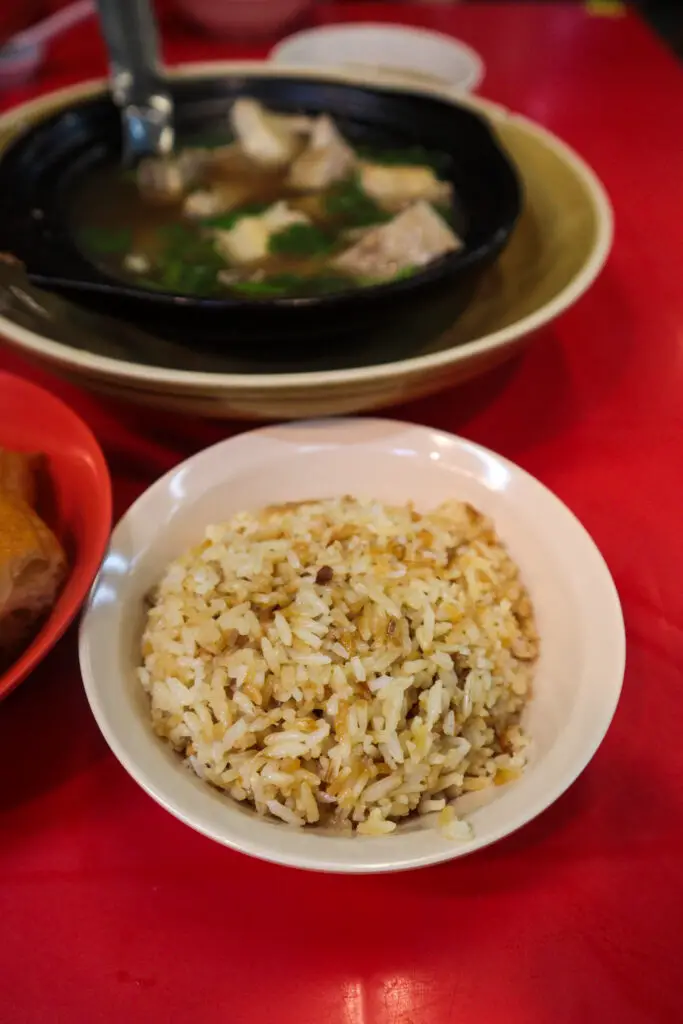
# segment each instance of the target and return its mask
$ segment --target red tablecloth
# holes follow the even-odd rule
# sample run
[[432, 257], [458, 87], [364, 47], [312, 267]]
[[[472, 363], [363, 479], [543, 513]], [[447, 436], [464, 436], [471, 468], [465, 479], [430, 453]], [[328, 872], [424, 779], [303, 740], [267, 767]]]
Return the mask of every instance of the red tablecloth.
[[[555, 490], [581, 518], [605, 553], [623, 598], [629, 639], [628, 672], [622, 701], [607, 739], [584, 775], [554, 807], [515, 837], [471, 858], [421, 872], [370, 878], [312, 876], [252, 861], [213, 844], [176, 822], [138, 789], [108, 751], [88, 711], [78, 674], [75, 630], [0, 711], [0, 1021], [132, 1024], [175, 1021], [290, 1024], [578, 1024], [678, 1024], [683, 1018], [680, 930], [683, 910], [683, 753], [680, 736], [683, 653], [683, 535], [679, 525], [683, 488], [683, 145], [683, 76], [673, 59], [634, 17], [594, 18], [578, 5], [506, 3], [450, 9], [352, 5], [320, 9], [319, 19], [385, 18], [430, 25], [460, 36], [480, 50], [489, 65], [483, 92], [543, 122], [577, 146], [601, 175], [615, 202], [617, 243], [605, 273], [588, 296], [538, 341], [521, 362], [478, 383], [390, 413], [466, 434], [517, 461]], [[239, 427], [172, 420], [104, 403], [53, 380], [49, 382], [98, 430], [113, 471], [117, 513], [170, 464]], [[102, 50], [88, 28], [59, 44], [42, 79], [43, 86], [103, 70]], [[171, 59], [230, 55], [229, 46], [170, 37], [167, 48]], [[0, 352], [0, 365], [45, 379], [7, 352]]]

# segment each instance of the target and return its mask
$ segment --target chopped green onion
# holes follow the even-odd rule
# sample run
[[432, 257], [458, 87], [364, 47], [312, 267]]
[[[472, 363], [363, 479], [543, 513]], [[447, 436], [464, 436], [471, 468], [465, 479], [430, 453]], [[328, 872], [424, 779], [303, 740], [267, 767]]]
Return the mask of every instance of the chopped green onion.
[[420, 268], [413, 266], [408, 266], [398, 271], [391, 279], [393, 281], [398, 281], [410, 278], [416, 274]]
[[247, 216], [258, 216], [268, 208], [269, 204], [263, 203], [246, 204], [233, 210], [202, 219], [202, 226], [225, 230], [229, 230], [233, 228], [238, 221]]
[[130, 229], [124, 228], [92, 227], [83, 227], [78, 236], [83, 247], [99, 255], [126, 253], [132, 249], [132, 233]]
[[282, 273], [271, 275], [257, 281], [238, 281], [231, 284], [228, 289], [235, 293], [249, 297], [274, 297], [327, 295], [346, 290], [353, 286], [353, 280], [344, 276], [327, 273], [312, 276]]
[[310, 256], [328, 252], [334, 245], [333, 241], [318, 227], [312, 224], [294, 223], [272, 235], [269, 242], [269, 251], [274, 254], [300, 256]]
[[324, 195], [324, 202], [327, 213], [338, 219], [347, 227], [362, 227], [386, 222], [392, 216], [382, 209], [360, 186], [356, 177], [335, 185]]
[[306, 283], [306, 278], [297, 275], [280, 274], [282, 275], [272, 275], [257, 281], [236, 281], [229, 286], [230, 290], [249, 297], [275, 297], [289, 294]]
[[213, 132], [208, 132], [189, 137], [184, 141], [184, 145], [189, 148], [206, 149], [215, 149], [229, 144], [232, 140], [229, 132], [217, 130]]

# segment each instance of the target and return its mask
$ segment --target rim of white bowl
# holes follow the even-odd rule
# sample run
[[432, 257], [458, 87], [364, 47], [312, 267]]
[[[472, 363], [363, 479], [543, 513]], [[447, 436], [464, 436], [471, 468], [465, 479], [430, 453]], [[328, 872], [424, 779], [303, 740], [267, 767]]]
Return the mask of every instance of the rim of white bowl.
[[[602, 673], [601, 680], [610, 684], [611, 698], [605, 702], [599, 722], [592, 720], [590, 739], [549, 789], [516, 814], [508, 823], [492, 829], [485, 837], [475, 835], [466, 843], [441, 846], [419, 856], [401, 855], [397, 845], [395, 855], [386, 854], [385, 859], [364, 860], [361, 854], [352, 861], [330, 855], [329, 844], [349, 843], [349, 837], [319, 837], [326, 841], [327, 854], [310, 854], [310, 847], [281, 852], [276, 845], [243, 836], [230, 835], [230, 827], [222, 830], [212, 826], [203, 815], [175, 804], [171, 786], [157, 785], [127, 752], [125, 739], [111, 726], [91, 669], [88, 623], [92, 603], [99, 585], [99, 577], [94, 583], [85, 606], [79, 629], [79, 658], [84, 688], [93, 715], [104, 738], [120, 764], [151, 798], [176, 818], [199, 833], [229, 848], [265, 861], [290, 867], [336, 874], [362, 874], [389, 873], [429, 866], [469, 855], [515, 833], [550, 807], [566, 792], [587, 767], [602, 743], [612, 722], [622, 692], [626, 661], [626, 640], [624, 619], [618, 592], [607, 563], [592, 537], [578, 518], [557, 495], [526, 470], [490, 449], [449, 432], [413, 423], [377, 417], [351, 417], [343, 419], [302, 420], [265, 426], [217, 442], [180, 463], [161, 477], [136, 499], [119, 521], [113, 535], [126, 525], [128, 517], [140, 511], [153, 491], [161, 489], [187, 463], [211, 459], [216, 449], [240, 447], [270, 433], [289, 433], [296, 447], [296, 432], [305, 426], [311, 429], [354, 430], [359, 424], [376, 425], [437, 437], [449, 445], [455, 443], [487, 461], [492, 460], [531, 487], [545, 505], [549, 506], [576, 538], [584, 553], [583, 565], [592, 567], [592, 596], [601, 590], [600, 647], [610, 653], [610, 671]], [[385, 840], [372, 839], [373, 845], [386, 851]], [[401, 841], [398, 834], [387, 838], [389, 843]], [[302, 839], [302, 834], [296, 829], [293, 834]], [[260, 819], [251, 818], [251, 823], [260, 823]], [[150, 728], [150, 742], [155, 740]]]
[[[570, 283], [542, 308], [510, 325], [484, 337], [441, 351], [371, 366], [332, 370], [258, 374], [214, 373], [154, 367], [85, 352], [49, 339], [0, 315], [0, 333], [20, 348], [67, 368], [72, 368], [104, 378], [137, 385], [179, 386], [186, 393], [219, 388], [236, 392], [241, 389], [278, 390], [289, 387], [308, 388], [388, 380], [408, 374], [439, 369], [493, 351], [518, 338], [529, 335], [564, 312], [587, 290], [602, 270], [610, 251], [613, 238], [613, 212], [606, 190], [593, 170], [573, 149], [548, 130], [523, 116], [511, 113], [504, 107], [468, 94], [457, 94], [437, 86], [397, 84], [393, 77], [379, 75], [369, 84], [367, 77], [326, 67], [307, 68], [248, 61], [244, 62], [210, 62], [181, 65], [170, 72], [174, 78], [194, 78], [206, 75], [287, 76], [371, 85], [378, 88], [432, 95], [456, 105], [465, 105], [490, 117], [493, 123], [509, 120], [540, 140], [569, 164], [585, 186], [592, 203], [597, 225], [597, 237], [590, 257]], [[23, 119], [57, 100], [64, 105], [108, 88], [106, 80], [98, 78], [46, 94], [24, 105], [14, 108], [0, 117], [0, 133], [21, 126]]]
[[[435, 30], [389, 23], [373, 22], [349, 22], [336, 25], [323, 25], [293, 33], [276, 44], [270, 51], [268, 60], [285, 65], [289, 63], [293, 66], [305, 66], [303, 58], [299, 57], [294, 60], [291, 51], [294, 46], [314, 42], [320, 38], [353, 34], [382, 33], [395, 39], [402, 38], [407, 44], [416, 39], [431, 40], [452, 51], [453, 56], [457, 55], [469, 64], [468, 74], [459, 81], [450, 80], [440, 75], [436, 77], [446, 86], [467, 92], [476, 90], [483, 80], [485, 73], [485, 64], [480, 54], [472, 47], [460, 39]], [[346, 68], [349, 64], [342, 60], [339, 64], [331, 64], [326, 66]], [[404, 70], [408, 72], [418, 70], [407, 64]], [[399, 73], [403, 69], [398, 65], [389, 67]]]

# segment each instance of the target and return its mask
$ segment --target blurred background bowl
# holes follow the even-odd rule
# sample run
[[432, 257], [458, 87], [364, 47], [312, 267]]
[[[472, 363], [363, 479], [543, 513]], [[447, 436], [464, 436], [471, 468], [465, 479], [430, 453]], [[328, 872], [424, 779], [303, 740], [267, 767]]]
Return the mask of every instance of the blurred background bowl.
[[462, 92], [475, 91], [484, 77], [484, 64], [480, 56], [470, 47], [458, 40], [434, 31], [396, 25], [364, 23], [324, 26], [302, 31], [288, 37], [273, 47], [269, 59], [275, 63], [296, 66], [329, 66], [362, 70], [375, 75], [379, 72], [400, 73], [406, 83], [442, 82]]
[[106, 461], [94, 436], [85, 423], [64, 403], [42, 388], [24, 379], [0, 372], [0, 446], [11, 450], [43, 453], [47, 458], [47, 474], [49, 482], [49, 504], [38, 511], [61, 541], [69, 559], [69, 575], [52, 612], [33, 641], [22, 654], [0, 677], [0, 700], [16, 687], [55, 645], [79, 610], [100, 566], [109, 537], [112, 515], [111, 483]]
[[[381, 341], [360, 336], [345, 361], [334, 364], [322, 352], [319, 360], [288, 367], [225, 360], [203, 361], [192, 348], [190, 336], [180, 352], [156, 338], [127, 338], [116, 323], [92, 315], [87, 324], [79, 307], [61, 300], [57, 311], [35, 294], [24, 299], [16, 288], [6, 290], [0, 330], [7, 343], [82, 386], [126, 400], [183, 413], [220, 418], [275, 419], [348, 413], [385, 407], [452, 387], [512, 357], [537, 332], [575, 303], [593, 283], [606, 259], [612, 243], [612, 212], [605, 190], [585, 161], [551, 133], [523, 117], [471, 96], [457, 100], [484, 114], [515, 163], [525, 192], [525, 206], [507, 248], [494, 265], [485, 272], [466, 310], [449, 326], [430, 327], [431, 308], [416, 306], [413, 318]], [[16, 108], [0, 119], [0, 150], [26, 125], [103, 88], [101, 82], [62, 91]], [[181, 75], [252, 73], [282, 75], [283, 69], [250, 63], [186, 67]], [[287, 72], [305, 77], [357, 80], [352, 75], [319, 70]], [[446, 91], [424, 88], [426, 92], [448, 97]]]
[[281, 33], [306, 14], [316, 0], [173, 0], [174, 8], [192, 24], [208, 34], [252, 38], [273, 36]]

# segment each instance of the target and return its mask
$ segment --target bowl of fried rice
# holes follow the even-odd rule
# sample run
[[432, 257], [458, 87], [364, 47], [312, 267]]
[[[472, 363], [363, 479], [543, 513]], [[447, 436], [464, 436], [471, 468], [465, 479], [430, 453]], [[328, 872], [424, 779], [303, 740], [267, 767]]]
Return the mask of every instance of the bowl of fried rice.
[[315, 870], [358, 872], [400, 870], [458, 857], [507, 835], [540, 813], [564, 791], [588, 763], [608, 728], [620, 693], [624, 663], [624, 632], [618, 596], [604, 561], [587, 533], [561, 502], [523, 470], [470, 442], [427, 428], [389, 421], [356, 419], [272, 426], [222, 442], [179, 465], [142, 495], [118, 525], [82, 624], [80, 654], [87, 696], [102, 732], [122, 764], [150, 795], [185, 823], [227, 846], [268, 860]]

